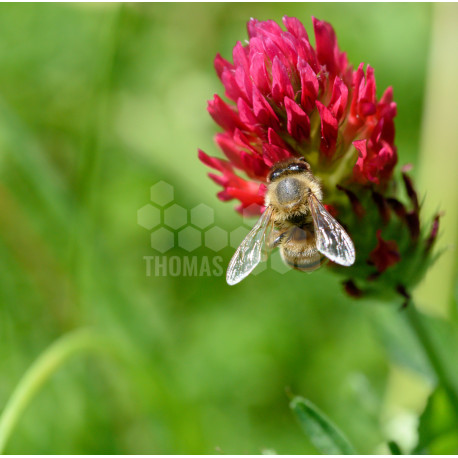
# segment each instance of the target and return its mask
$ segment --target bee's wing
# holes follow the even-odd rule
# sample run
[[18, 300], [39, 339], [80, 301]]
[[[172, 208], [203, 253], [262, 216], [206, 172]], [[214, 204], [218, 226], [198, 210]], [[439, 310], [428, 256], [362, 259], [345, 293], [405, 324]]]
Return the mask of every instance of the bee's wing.
[[260, 261], [265, 259], [269, 248], [266, 243], [267, 236], [273, 226], [272, 213], [272, 209], [269, 205], [266, 209], [255, 225], [242, 242], [236, 251], [229, 264], [226, 276], [227, 284], [233, 285], [241, 281], [253, 271]]
[[355, 250], [354, 245], [350, 237], [342, 227], [327, 211], [313, 193], [310, 193], [308, 200], [314, 225], [317, 249], [324, 255], [332, 261], [344, 266], [349, 266], [353, 264], [355, 260]]

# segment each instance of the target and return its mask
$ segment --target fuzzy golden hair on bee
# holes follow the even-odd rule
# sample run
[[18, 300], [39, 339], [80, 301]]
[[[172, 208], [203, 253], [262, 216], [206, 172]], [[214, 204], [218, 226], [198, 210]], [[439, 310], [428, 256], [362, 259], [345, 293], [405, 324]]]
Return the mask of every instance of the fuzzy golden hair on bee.
[[293, 269], [310, 272], [320, 267], [327, 258], [334, 262], [346, 266], [352, 265], [355, 260], [355, 252], [352, 240], [338, 222], [330, 215], [322, 204], [323, 194], [320, 180], [312, 174], [310, 165], [302, 158], [292, 158], [274, 165], [269, 173], [265, 201], [265, 210], [257, 223], [242, 242], [230, 262], [226, 278], [228, 284], [232, 285], [241, 281], [264, 259], [266, 254], [274, 248], [278, 247], [284, 262]]
[[268, 183], [265, 202], [266, 205], [272, 205], [278, 218], [283, 219], [309, 214], [308, 197], [311, 191], [320, 201], [322, 198], [322, 191], [320, 181], [312, 174], [310, 166], [303, 158], [293, 158], [286, 161], [280, 162], [273, 167], [268, 177]]

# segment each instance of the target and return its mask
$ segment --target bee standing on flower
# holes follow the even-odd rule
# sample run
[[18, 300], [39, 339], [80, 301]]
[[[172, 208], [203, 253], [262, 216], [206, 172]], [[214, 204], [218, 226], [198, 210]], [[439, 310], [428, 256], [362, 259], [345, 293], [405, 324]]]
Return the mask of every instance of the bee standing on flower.
[[340, 265], [349, 266], [355, 262], [355, 252], [353, 242], [343, 228], [327, 211], [321, 203], [322, 191], [319, 181], [312, 173], [309, 164], [302, 158], [280, 162], [275, 165], [269, 175], [265, 203], [266, 208], [259, 220], [238, 248], [229, 265], [226, 278], [229, 285], [236, 284], [245, 278], [267, 254], [270, 250], [278, 246], [283, 260], [290, 267], [303, 271], [313, 271], [323, 263], [323, 255]]
[[[259, 215], [261, 208], [265, 209], [258, 222], [236, 252], [229, 265], [227, 280], [229, 284], [237, 283], [247, 276], [272, 248], [278, 247], [285, 263], [295, 269], [313, 271], [328, 258], [333, 261], [329, 266], [344, 276], [345, 290], [353, 296], [385, 294], [389, 291], [406, 296], [406, 290], [416, 284], [433, 258], [431, 249], [438, 234], [439, 216], [435, 217], [429, 234], [420, 223], [420, 204], [412, 181], [403, 170], [402, 179], [408, 200], [403, 203], [399, 198], [398, 176], [393, 174], [398, 160], [394, 124], [397, 108], [393, 98], [393, 90], [390, 86], [377, 99], [374, 69], [361, 63], [355, 70], [339, 47], [333, 27], [327, 22], [312, 18], [316, 44], [312, 46], [304, 26], [298, 19], [285, 16], [282, 27], [274, 21], [248, 20], [247, 27], [249, 39], [244, 45], [240, 41], [233, 47], [232, 62], [218, 54], [214, 60], [215, 69], [225, 89], [225, 100], [217, 94], [208, 103], [208, 111], [223, 131], [216, 134], [215, 139], [226, 158], [212, 157], [199, 150], [200, 161], [220, 173], [209, 173], [210, 178], [222, 188], [217, 197], [223, 201], [238, 200], [237, 211], [246, 215]], [[336, 211], [338, 223], [322, 203], [323, 197]]]

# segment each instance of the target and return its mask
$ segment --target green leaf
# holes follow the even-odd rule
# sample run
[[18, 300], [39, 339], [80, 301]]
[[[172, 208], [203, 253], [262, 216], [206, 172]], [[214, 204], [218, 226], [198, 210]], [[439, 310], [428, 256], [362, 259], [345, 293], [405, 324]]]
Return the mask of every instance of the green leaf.
[[433, 369], [430, 364], [409, 324], [405, 318], [405, 311], [389, 307], [374, 309], [374, 317], [373, 324], [378, 335], [386, 350], [390, 360], [399, 365], [412, 370], [428, 379], [432, 384], [437, 380]]
[[458, 454], [458, 436], [456, 433], [458, 429], [457, 420], [443, 388], [438, 388], [432, 393], [420, 418], [418, 430], [419, 441], [413, 452], [415, 454]]
[[456, 351], [458, 347], [458, 325], [454, 322], [427, 315], [415, 310], [412, 303], [407, 310], [396, 310], [392, 308], [379, 309], [374, 314], [375, 318], [374, 323], [389, 356], [393, 362], [421, 374], [434, 384], [438, 382], [444, 384], [446, 378], [446, 386], [449, 396], [453, 397], [455, 404], [458, 399], [458, 355]]
[[398, 444], [394, 441], [389, 441], [388, 444], [388, 446], [392, 455], [401, 455], [403, 454]]
[[353, 447], [341, 431], [315, 406], [308, 400], [301, 397], [294, 397], [289, 406], [293, 411], [298, 419], [301, 426], [305, 433], [309, 438], [311, 442], [318, 450], [324, 454], [339, 454], [352, 455], [356, 453]]

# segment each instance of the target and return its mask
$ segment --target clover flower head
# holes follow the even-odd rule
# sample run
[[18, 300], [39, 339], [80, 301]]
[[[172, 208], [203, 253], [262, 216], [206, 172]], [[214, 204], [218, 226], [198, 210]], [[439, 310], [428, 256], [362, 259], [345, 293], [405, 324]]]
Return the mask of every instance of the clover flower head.
[[[223, 201], [238, 200], [237, 211], [245, 213], [262, 213], [268, 174], [274, 164], [292, 157], [304, 157], [322, 183], [327, 207], [344, 225], [354, 240], [357, 252], [357, 263], [351, 268], [337, 268], [350, 277], [345, 283], [347, 291], [356, 296], [374, 289], [374, 279], [389, 278], [389, 283], [394, 281], [390, 273], [404, 267], [406, 261], [420, 259], [412, 254], [411, 243], [427, 257], [436, 236], [438, 220], [428, 236], [420, 226], [418, 199], [411, 179], [404, 172], [402, 177], [410, 202], [409, 208], [395, 196], [397, 186], [393, 172], [398, 159], [395, 138], [394, 120], [397, 110], [392, 88], [387, 88], [378, 100], [376, 93], [376, 83], [373, 68], [362, 63], [355, 69], [349, 64], [346, 54], [339, 49], [335, 32], [329, 23], [312, 18], [316, 45], [312, 47], [304, 26], [298, 19], [284, 16], [283, 27], [273, 21], [248, 20], [248, 40], [245, 44], [238, 42], [233, 49], [232, 63], [218, 54], [214, 62], [216, 71], [225, 89], [225, 100], [218, 95], [208, 102], [208, 112], [222, 129], [214, 139], [226, 158], [211, 157], [199, 149], [199, 160], [220, 174], [210, 173], [210, 178], [223, 188], [217, 195]], [[409, 286], [419, 279], [413, 274], [405, 280]]]

